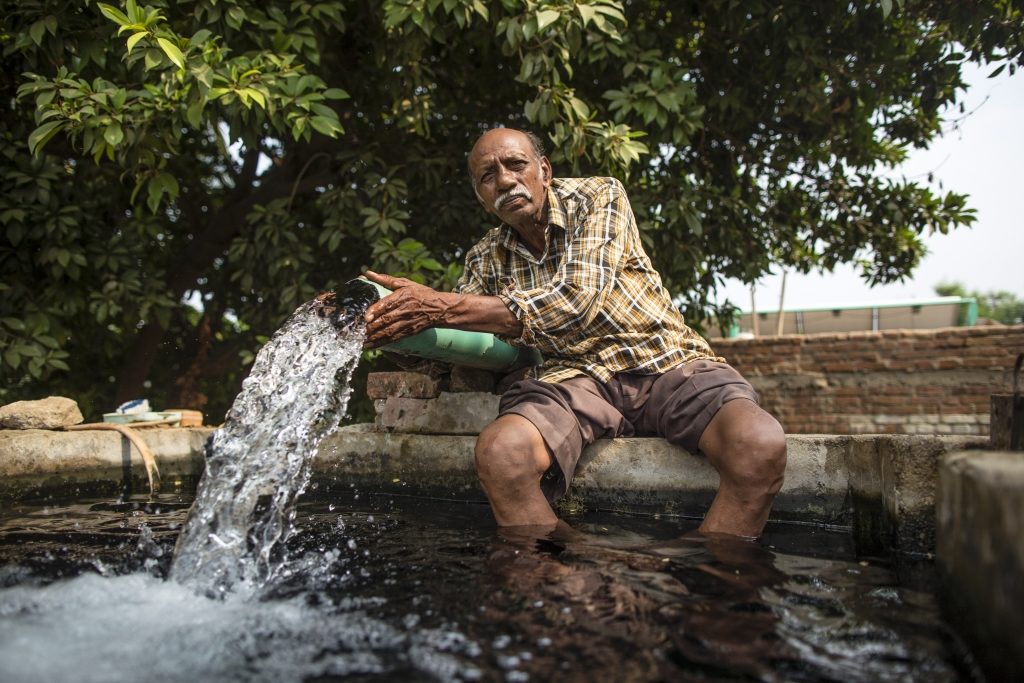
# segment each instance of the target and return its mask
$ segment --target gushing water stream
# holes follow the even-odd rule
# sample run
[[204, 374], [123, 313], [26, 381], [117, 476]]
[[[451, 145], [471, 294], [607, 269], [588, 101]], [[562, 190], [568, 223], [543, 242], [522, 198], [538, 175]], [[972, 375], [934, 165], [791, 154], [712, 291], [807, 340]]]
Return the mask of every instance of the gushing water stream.
[[311, 302], [300, 307], [258, 354], [252, 369], [223, 424], [208, 445], [206, 468], [191, 512], [179, 540], [170, 573], [171, 578], [198, 591], [221, 596], [233, 588], [257, 589], [273, 579], [276, 571], [286, 564], [281, 547], [291, 532], [296, 498], [305, 490], [311, 475], [311, 460], [321, 440], [336, 428], [346, 409], [350, 393], [349, 380], [358, 361], [364, 336], [361, 323], [341, 328], [311, 313]]

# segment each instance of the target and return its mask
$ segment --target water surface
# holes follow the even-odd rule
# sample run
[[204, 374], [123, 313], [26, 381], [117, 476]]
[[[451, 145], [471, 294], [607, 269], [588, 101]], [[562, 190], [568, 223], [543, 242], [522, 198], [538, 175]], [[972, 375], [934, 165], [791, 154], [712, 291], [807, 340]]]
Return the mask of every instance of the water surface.
[[498, 534], [486, 506], [371, 495], [363, 491], [317, 500], [315, 492], [296, 509], [297, 532], [287, 541], [286, 559], [257, 600], [231, 593], [215, 600], [165, 578], [188, 500], [165, 495], [153, 503], [94, 500], [63, 504], [23, 504], [4, 511], [0, 524], [0, 681], [136, 681], [143, 671], [150, 680], [342, 681], [486, 680], [491, 681], [954, 681], [970, 679], [970, 671], [957, 657], [958, 642], [940, 619], [931, 594], [899, 586], [888, 567], [851, 558], [844, 535], [775, 525], [761, 545], [684, 537], [694, 522], [590, 513], [571, 519], [573, 525], [544, 538]]

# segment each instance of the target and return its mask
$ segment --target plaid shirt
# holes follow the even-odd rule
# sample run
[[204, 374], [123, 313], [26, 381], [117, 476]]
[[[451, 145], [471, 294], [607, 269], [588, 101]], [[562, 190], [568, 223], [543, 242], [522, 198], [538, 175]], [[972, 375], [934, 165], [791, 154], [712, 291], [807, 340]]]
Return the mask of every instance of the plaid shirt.
[[617, 373], [659, 374], [696, 359], [718, 360], [705, 340], [686, 325], [642, 247], [635, 219], [622, 184], [613, 178], [554, 178], [548, 192], [548, 222], [545, 253], [534, 258], [510, 226], [503, 224], [489, 231], [467, 254], [464, 273], [455, 292], [498, 296], [524, 326], [520, 338], [503, 338], [513, 345], [539, 348], [545, 359], [537, 374], [540, 380], [555, 383], [584, 373], [606, 383]]

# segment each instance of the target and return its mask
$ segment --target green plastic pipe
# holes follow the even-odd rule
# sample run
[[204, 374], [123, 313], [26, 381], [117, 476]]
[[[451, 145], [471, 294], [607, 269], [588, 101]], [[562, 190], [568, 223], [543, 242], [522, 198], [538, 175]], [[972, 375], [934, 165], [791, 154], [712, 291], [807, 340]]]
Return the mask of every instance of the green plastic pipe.
[[[382, 350], [434, 360], [447, 362], [462, 366], [497, 371], [506, 371], [540, 364], [543, 358], [536, 349], [514, 347], [488, 333], [441, 328], [432, 328], [381, 347]], [[392, 293], [389, 289], [362, 277], [356, 280], [374, 286], [381, 299]]]

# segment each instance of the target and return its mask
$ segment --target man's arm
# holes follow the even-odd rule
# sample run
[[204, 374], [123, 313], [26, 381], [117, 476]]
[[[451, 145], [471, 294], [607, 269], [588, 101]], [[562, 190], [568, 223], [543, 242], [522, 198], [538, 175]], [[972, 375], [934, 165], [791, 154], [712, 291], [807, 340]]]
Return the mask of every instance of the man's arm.
[[428, 328], [439, 327], [493, 333], [509, 337], [518, 337], [522, 331], [522, 325], [498, 297], [438, 292], [430, 288], [407, 279], [383, 275], [368, 271], [364, 276], [394, 292], [368, 308], [365, 314], [367, 336], [365, 346], [373, 348], [416, 334]]

